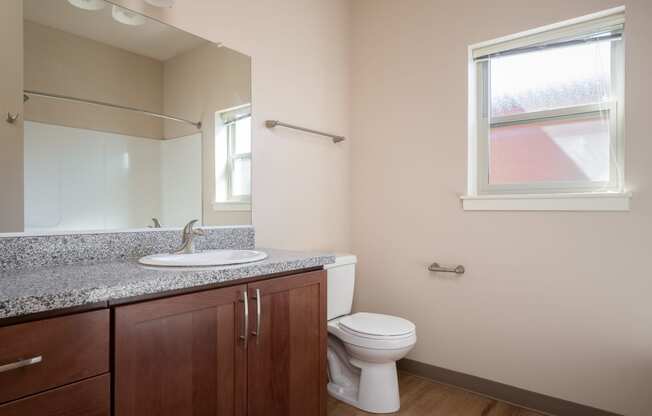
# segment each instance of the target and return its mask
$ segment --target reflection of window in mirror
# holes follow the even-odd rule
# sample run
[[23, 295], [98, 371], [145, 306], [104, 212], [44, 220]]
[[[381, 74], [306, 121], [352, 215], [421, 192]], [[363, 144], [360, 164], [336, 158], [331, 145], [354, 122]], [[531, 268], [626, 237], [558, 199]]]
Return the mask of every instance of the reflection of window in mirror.
[[215, 143], [215, 173], [216, 185], [215, 190], [214, 209], [240, 211], [250, 210], [251, 198], [251, 109], [250, 104], [217, 112], [215, 123], [216, 128]]

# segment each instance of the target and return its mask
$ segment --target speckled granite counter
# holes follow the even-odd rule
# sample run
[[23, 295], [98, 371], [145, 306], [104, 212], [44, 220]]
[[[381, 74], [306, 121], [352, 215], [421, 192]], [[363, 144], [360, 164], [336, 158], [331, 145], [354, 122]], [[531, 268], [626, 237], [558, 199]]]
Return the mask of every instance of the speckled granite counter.
[[113, 261], [94, 264], [77, 264], [52, 266], [34, 269], [18, 270], [7, 270], [0, 273], [0, 319], [15, 317], [36, 313], [104, 302], [110, 303], [136, 296], [159, 294], [201, 286], [230, 282], [241, 279], [318, 267], [335, 262], [333, 254], [321, 253], [295, 252], [262, 248], [270, 256], [263, 261], [237, 265], [195, 269], [155, 268], [139, 265], [135, 259]]
[[[121, 261], [156, 253], [171, 252], [181, 245], [181, 229], [167, 228], [165, 229], [135, 230], [123, 232], [96, 232], [69, 234], [61, 234], [0, 236], [0, 272], [30, 268], [35, 269], [52, 266], [76, 264], [93, 264], [102, 262]], [[201, 227], [205, 235], [195, 240], [197, 250], [218, 249], [249, 249], [255, 246], [255, 229], [251, 226], [219, 226], [215, 227]]]

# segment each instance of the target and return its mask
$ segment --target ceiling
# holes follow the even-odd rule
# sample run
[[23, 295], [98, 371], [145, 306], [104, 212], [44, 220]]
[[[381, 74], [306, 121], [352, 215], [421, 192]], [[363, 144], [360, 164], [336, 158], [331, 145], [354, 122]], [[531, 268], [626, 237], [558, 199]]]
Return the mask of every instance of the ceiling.
[[95, 11], [83, 10], [73, 6], [66, 0], [23, 0], [24, 19], [80, 36], [161, 61], [165, 61], [179, 54], [197, 47], [208, 42], [208, 41], [152, 19], [147, 19], [144, 25], [137, 26], [130, 26], [115, 21], [112, 17], [112, 5], [107, 3], [103, 10]]

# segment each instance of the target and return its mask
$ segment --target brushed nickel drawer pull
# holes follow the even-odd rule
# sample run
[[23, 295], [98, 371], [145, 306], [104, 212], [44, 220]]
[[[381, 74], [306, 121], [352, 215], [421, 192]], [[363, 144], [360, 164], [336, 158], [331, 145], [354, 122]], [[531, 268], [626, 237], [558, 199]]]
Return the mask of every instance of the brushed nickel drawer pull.
[[260, 289], [257, 288], [255, 297], [256, 301], [257, 315], [257, 324], [256, 331], [252, 332], [252, 335], [256, 336], [256, 345], [259, 345], [260, 341], [261, 330], [261, 326], [262, 298]]
[[243, 293], [243, 299], [242, 299], [244, 311], [243, 333], [240, 337], [244, 342], [244, 349], [247, 349], [248, 343], [249, 321], [249, 315], [248, 296], [246, 288]]
[[43, 360], [42, 356], [37, 356], [30, 358], [26, 359], [22, 359], [18, 361], [8, 364], [0, 365], [0, 373], [6, 372], [17, 369], [33, 365], [42, 362]]

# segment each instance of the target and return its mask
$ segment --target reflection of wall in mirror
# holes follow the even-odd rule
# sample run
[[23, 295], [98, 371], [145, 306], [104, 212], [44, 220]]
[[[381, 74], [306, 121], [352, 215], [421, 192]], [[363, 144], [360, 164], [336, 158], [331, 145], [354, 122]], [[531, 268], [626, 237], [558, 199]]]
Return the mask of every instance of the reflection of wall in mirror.
[[[23, 131], [23, 127], [20, 119], [15, 123], [4, 123], [5, 114], [0, 123], [0, 232], [20, 232], [23, 227]], [[0, 52], [0, 91], [0, 107], [5, 111], [15, 114], [21, 112], [23, 67], [22, 50], [22, 0], [8, 0], [2, 2], [2, 13], [0, 13], [0, 37], [5, 41]]]
[[[32, 22], [24, 21], [24, 33], [25, 89], [70, 96], [161, 112], [163, 108], [163, 62]], [[27, 120], [157, 139], [163, 138], [163, 120], [145, 115], [98, 106], [49, 99], [32, 96], [25, 104], [25, 116]]]
[[[228, 48], [221, 48], [213, 44], [207, 44], [166, 61], [164, 69], [165, 112], [193, 119], [201, 115], [203, 127], [203, 202], [204, 224], [211, 225], [251, 224], [251, 209], [227, 211], [214, 209], [216, 183], [215, 178], [215, 112], [251, 103], [251, 58]], [[188, 134], [192, 127], [177, 123], [166, 121], [164, 125], [164, 135], [168, 139]]]

